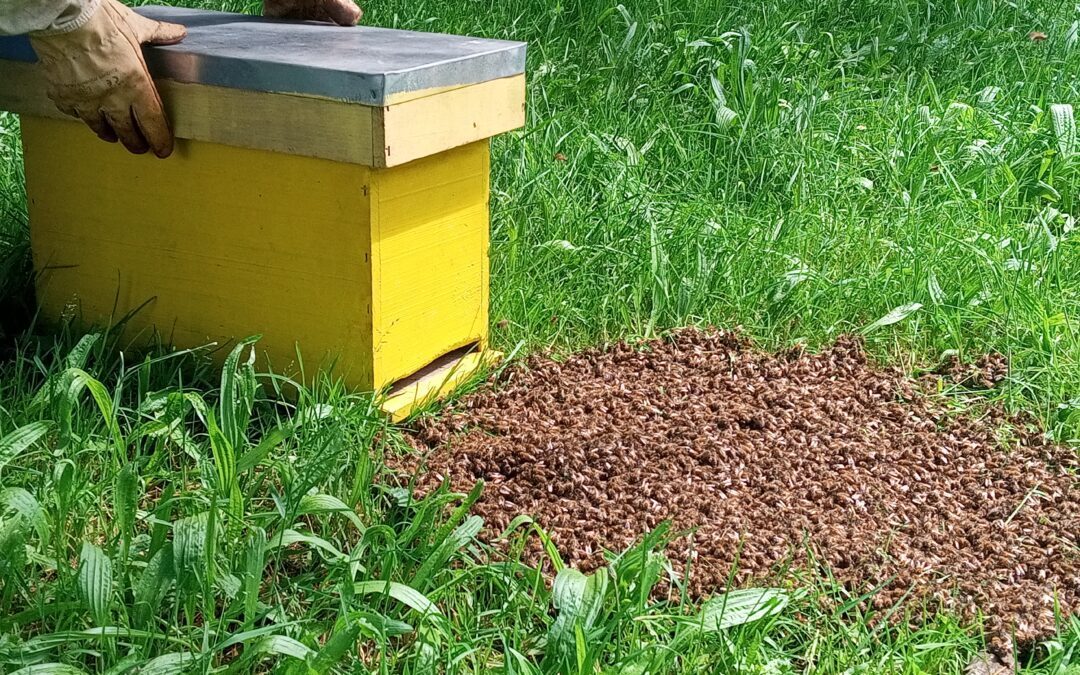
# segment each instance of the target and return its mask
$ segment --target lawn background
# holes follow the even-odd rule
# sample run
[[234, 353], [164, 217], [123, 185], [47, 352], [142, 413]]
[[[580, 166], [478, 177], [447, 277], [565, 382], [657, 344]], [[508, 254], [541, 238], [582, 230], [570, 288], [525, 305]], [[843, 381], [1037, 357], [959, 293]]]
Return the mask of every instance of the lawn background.
[[[525, 130], [497, 139], [493, 152], [492, 312], [495, 344], [505, 350], [570, 349], [693, 323], [738, 327], [764, 345], [823, 344], [841, 333], [860, 332], [872, 353], [917, 373], [953, 354], [966, 361], [993, 350], [1010, 357], [1011, 376], [991, 397], [1035, 415], [1057, 439], [1070, 443], [1080, 432], [1080, 346], [1076, 329], [1080, 275], [1075, 224], [1080, 148], [1072, 104], [1079, 104], [1080, 10], [1066, 2], [862, 0], [691, 2], [385, 0], [366, 6], [368, 24], [526, 40], [529, 44], [529, 123]], [[816, 578], [768, 617], [732, 629], [701, 630], [699, 608], [647, 598], [660, 541], [621, 559], [609, 584], [568, 582], [584, 599], [598, 597], [596, 615], [581, 616], [581, 645], [552, 608], [555, 599], [534, 573], [512, 561], [492, 562], [474, 538], [476, 521], [440, 507], [450, 496], [415, 503], [382, 480], [378, 457], [399, 444], [362, 396], [325, 383], [288, 407], [270, 402], [274, 381], [256, 378], [241, 353], [219, 374], [200, 353], [132, 355], [114, 333], [87, 337], [74, 328], [24, 333], [19, 308], [30, 307], [17, 120], [6, 113], [0, 119], [0, 324], [6, 351], [0, 370], [1, 615], [0, 661], [10, 671], [28, 663], [60, 661], [93, 673], [182, 652], [242, 672], [271, 667], [326, 670], [326, 641], [351, 642], [334, 660], [346, 670], [377, 666], [387, 672], [591, 672], [594, 660], [609, 672], [709, 672], [737, 666], [748, 672], [956, 672], [979, 645], [978, 631], [932, 616], [915, 629], [888, 630], [860, 612], [858, 599]], [[1029, 657], [1040, 672], [1076, 672], [1080, 631], [1074, 623]], [[225, 1], [186, 4], [253, 13], [258, 6]], [[426, 600], [441, 613], [419, 613]]]

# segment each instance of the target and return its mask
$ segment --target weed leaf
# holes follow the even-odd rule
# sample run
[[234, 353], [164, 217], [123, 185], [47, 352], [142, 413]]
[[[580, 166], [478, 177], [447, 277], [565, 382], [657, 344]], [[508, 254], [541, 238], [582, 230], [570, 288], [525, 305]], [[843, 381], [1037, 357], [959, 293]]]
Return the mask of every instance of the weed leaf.
[[292, 529], [285, 529], [278, 535], [272, 538], [270, 546], [271, 549], [282, 549], [287, 548], [297, 543], [304, 543], [319, 549], [329, 554], [330, 558], [336, 560], [345, 560], [349, 558], [336, 547], [325, 539], [314, 535], [302, 533]]
[[64, 361], [68, 369], [85, 369], [89, 361], [89, 357], [94, 346], [98, 344], [102, 336], [100, 333], [92, 333], [83, 336], [65, 357]]
[[1073, 22], [1065, 34], [1064, 41], [1065, 46], [1070, 50], [1075, 48], [1078, 42], [1078, 38], [1080, 38], [1080, 20]]
[[109, 607], [112, 590], [112, 565], [110, 560], [102, 550], [89, 542], [85, 542], [82, 547], [79, 560], [78, 581], [80, 592], [97, 626], [104, 626], [109, 613]]
[[20, 427], [0, 439], [0, 470], [30, 447], [47, 433], [51, 427], [51, 423], [47, 421], [38, 421]]
[[8, 488], [0, 492], [0, 504], [7, 510], [15, 512], [34, 528], [42, 542], [48, 541], [50, 530], [46, 514], [37, 499], [23, 488]]
[[[239, 447], [244, 441], [251, 416], [257, 385], [253, 366], [256, 354], [253, 346], [260, 338], [256, 336], [240, 341], [226, 358], [222, 368], [221, 387], [221, 396], [219, 406], [221, 430], [232, 447]], [[246, 349], [249, 357], [241, 363], [241, 358]]]
[[69, 665], [57, 663], [47, 663], [34, 665], [24, 667], [10, 673], [10, 675], [86, 675], [86, 671]]
[[249, 628], [254, 625], [258, 608], [258, 600], [260, 585], [265, 567], [266, 559], [266, 541], [265, 532], [259, 528], [249, 534], [247, 546], [244, 553], [244, 567], [242, 585], [245, 627]]
[[127, 463], [117, 474], [114, 481], [114, 502], [115, 516], [119, 532], [125, 543], [125, 549], [130, 539], [138, 505], [138, 479], [131, 465]]
[[441, 614], [440, 610], [431, 600], [415, 589], [407, 585], [395, 582], [380, 580], [372, 580], [355, 583], [352, 591], [357, 595], [381, 594], [386, 595], [423, 614]]
[[922, 308], [923, 304], [915, 302], [899, 306], [895, 308], [868, 326], [864, 328], [862, 332], [866, 334], [883, 327], [895, 324], [905, 319]]
[[301, 497], [298, 515], [325, 513], [340, 513], [353, 523], [360, 533], [364, 532], [365, 528], [358, 515], [341, 500], [331, 495], [323, 494], [311, 494]]
[[1050, 108], [1054, 133], [1057, 141], [1059, 153], [1063, 159], [1069, 159], [1076, 153], [1078, 141], [1076, 123], [1072, 104], [1052, 104]]
[[235, 445], [218, 426], [213, 415], [209, 415], [206, 421], [214, 464], [218, 492], [222, 496], [228, 496], [236, 485], [237, 477], [237, 464], [234, 450]]
[[5, 520], [0, 520], [0, 579], [18, 579], [26, 562], [26, 524], [22, 518], [12, 518]]
[[315, 654], [313, 650], [297, 640], [283, 635], [271, 635], [263, 638], [254, 644], [252, 648], [255, 653], [264, 653], [291, 657], [303, 661]]
[[573, 568], [564, 568], [556, 576], [553, 586], [552, 595], [555, 608], [559, 613], [551, 626], [548, 635], [549, 642], [555, 649], [555, 655], [562, 657], [577, 653], [578, 631], [590, 631], [601, 611], [608, 587], [608, 578], [607, 569], [603, 568], [588, 576]]
[[414, 629], [410, 624], [399, 620], [389, 618], [379, 613], [371, 611], [355, 611], [348, 614], [348, 620], [360, 624], [364, 634], [371, 638], [382, 640], [412, 633]]
[[140, 675], [182, 675], [191, 671], [197, 661], [197, 657], [189, 652], [175, 652], [158, 656], [139, 667], [137, 671]]
[[932, 301], [936, 305], [940, 305], [944, 304], [946, 298], [935, 273], [932, 270], [928, 272], [927, 283], [928, 292]]
[[780, 589], [747, 589], [732, 591], [706, 602], [699, 614], [693, 621], [703, 632], [719, 632], [732, 627], [746, 624], [779, 614], [788, 605], [788, 595]]
[[123, 450], [124, 444], [120, 431], [119, 424], [114, 413], [113, 401], [104, 385], [83, 370], [76, 368], [72, 368], [67, 371], [69, 382], [66, 390], [69, 398], [69, 403], [73, 409], [82, 390], [85, 389], [89, 391], [110, 434], [118, 452]]
[[175, 579], [179, 587], [186, 589], [193, 589], [201, 580], [209, 577], [205, 570], [206, 560], [206, 546], [208, 531], [208, 513], [204, 512], [197, 515], [184, 518], [175, 522], [173, 528], [173, 557]]
[[162, 547], [149, 561], [134, 588], [134, 600], [136, 608], [136, 615], [140, 623], [146, 623], [157, 608], [174, 581], [174, 572], [173, 549], [169, 547]]

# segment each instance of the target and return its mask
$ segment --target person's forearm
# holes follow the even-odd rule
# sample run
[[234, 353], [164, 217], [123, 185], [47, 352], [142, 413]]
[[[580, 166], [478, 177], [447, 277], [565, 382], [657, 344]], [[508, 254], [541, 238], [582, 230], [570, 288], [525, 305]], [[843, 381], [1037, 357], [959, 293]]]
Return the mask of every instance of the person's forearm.
[[0, 35], [15, 35], [29, 33], [44, 35], [68, 32], [83, 26], [93, 14], [101, 0], [0, 0]]

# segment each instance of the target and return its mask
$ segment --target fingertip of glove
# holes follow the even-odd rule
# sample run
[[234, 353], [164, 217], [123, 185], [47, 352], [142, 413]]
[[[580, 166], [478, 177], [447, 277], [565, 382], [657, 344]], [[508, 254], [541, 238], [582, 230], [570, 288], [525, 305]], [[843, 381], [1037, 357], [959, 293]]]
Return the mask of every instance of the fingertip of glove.
[[354, 26], [358, 24], [363, 16], [363, 10], [351, 0], [341, 0], [337, 3], [337, 7], [332, 10], [328, 9], [328, 13], [339, 26]]
[[176, 44], [182, 41], [187, 35], [187, 28], [178, 24], [163, 22], [159, 22], [156, 30], [149, 43], [155, 45], [162, 46]]

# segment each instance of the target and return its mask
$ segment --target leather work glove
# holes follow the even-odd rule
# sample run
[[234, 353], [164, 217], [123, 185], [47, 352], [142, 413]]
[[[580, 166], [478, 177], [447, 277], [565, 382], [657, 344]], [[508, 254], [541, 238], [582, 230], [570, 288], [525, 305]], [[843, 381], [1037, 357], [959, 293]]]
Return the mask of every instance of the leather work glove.
[[151, 20], [141, 16], [115, 0], [101, 0], [101, 4], [86, 24], [72, 31], [58, 34], [31, 35], [30, 41], [38, 56], [48, 84], [47, 94], [62, 112], [82, 120], [102, 139], [109, 142], [120, 140], [130, 152], [138, 154], [151, 150], [159, 157], [167, 157], [173, 150], [173, 138], [158, 94], [144, 61], [141, 44], [164, 45], [179, 43], [187, 35], [184, 26]]
[[264, 16], [281, 19], [323, 21], [335, 23], [342, 26], [353, 26], [359, 22], [364, 12], [352, 0], [264, 0], [263, 11]]

